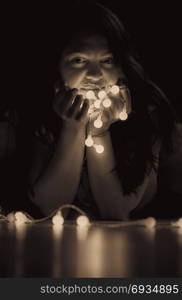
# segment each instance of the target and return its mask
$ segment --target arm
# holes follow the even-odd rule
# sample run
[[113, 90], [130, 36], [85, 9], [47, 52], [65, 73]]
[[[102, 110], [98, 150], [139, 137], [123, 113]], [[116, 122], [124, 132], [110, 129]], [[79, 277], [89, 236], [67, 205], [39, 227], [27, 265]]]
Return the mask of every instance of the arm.
[[153, 168], [148, 175], [146, 174], [143, 181], [141, 185], [137, 187], [135, 191], [128, 194], [125, 194], [120, 180], [115, 168], [116, 163], [113, 151], [111, 139], [109, 131], [107, 131], [103, 136], [99, 136], [94, 138], [96, 144], [103, 144], [105, 151], [100, 154], [96, 153], [93, 148], [87, 148], [87, 158], [89, 178], [91, 186], [92, 191], [96, 202], [100, 210], [101, 216], [105, 219], [123, 219], [128, 217], [129, 213], [141, 203], [141, 201], [147, 202], [150, 201], [156, 192], [157, 186], [157, 175]]
[[59, 102], [59, 114], [63, 121], [63, 125], [59, 137], [55, 152], [47, 167], [43, 173], [33, 185], [34, 197], [30, 197], [34, 203], [40, 207], [44, 214], [48, 214], [63, 204], [68, 203], [72, 203], [76, 194], [79, 182], [84, 153], [85, 129], [86, 119], [88, 107], [88, 103], [84, 103], [80, 109], [82, 102], [81, 96], [77, 98], [72, 92], [69, 92], [68, 96], [64, 96], [64, 100], [61, 99], [61, 105]]
[[[116, 163], [113, 150], [111, 138], [109, 130], [110, 124], [118, 120], [118, 112], [123, 109], [122, 103], [125, 102], [127, 113], [130, 113], [131, 109], [131, 97], [128, 89], [122, 89], [121, 93], [113, 99], [112, 105], [109, 109], [105, 110], [102, 116], [103, 126], [101, 129], [94, 128], [93, 123], [91, 123], [92, 135], [94, 138], [94, 143], [103, 145], [105, 149], [103, 153], [99, 154], [95, 152], [95, 149], [91, 148], [87, 148], [87, 158], [89, 178], [93, 194], [100, 210], [101, 216], [106, 219], [120, 219], [127, 218], [131, 211], [138, 206], [146, 203], [151, 200], [156, 192], [157, 186], [157, 175], [155, 170], [151, 169], [150, 173], [145, 174], [143, 181], [133, 192], [125, 194], [122, 183], [117, 173], [116, 167]], [[155, 154], [156, 158], [158, 158], [160, 149], [160, 144], [158, 141], [153, 150]], [[156, 167], [157, 170], [158, 161]]]

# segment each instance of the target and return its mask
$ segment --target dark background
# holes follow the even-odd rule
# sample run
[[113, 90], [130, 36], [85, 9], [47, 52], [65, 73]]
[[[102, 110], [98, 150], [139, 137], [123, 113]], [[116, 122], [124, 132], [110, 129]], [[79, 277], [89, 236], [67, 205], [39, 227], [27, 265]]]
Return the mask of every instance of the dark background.
[[[3, 33], [1, 37], [1, 45], [3, 52], [2, 58], [3, 72], [5, 80], [5, 96], [2, 97], [4, 105], [18, 106], [27, 110], [31, 109], [35, 114], [42, 109], [48, 95], [50, 87], [52, 83], [50, 79], [53, 70], [54, 48], [54, 39], [55, 29], [53, 24], [54, 19], [59, 17], [59, 12], [65, 3], [69, 3], [71, 8], [71, 4], [77, 0], [69, 1], [49, 1], [43, 4], [27, 3], [21, 4], [10, 4], [2, 9], [2, 25]], [[155, 83], [156, 82], [166, 94], [173, 104], [182, 120], [181, 96], [181, 53], [180, 44], [182, 29], [181, 12], [179, 1], [142, 1], [100, 0], [99, 2], [104, 4], [114, 11], [122, 20], [133, 41], [145, 69]]]
[[[2, 73], [1, 96], [0, 108], [5, 108], [10, 106], [18, 110], [20, 118], [24, 122], [20, 122], [24, 136], [24, 141], [20, 145], [22, 144], [29, 149], [29, 143], [27, 131], [37, 126], [45, 112], [48, 104], [51, 100], [53, 88], [53, 80], [55, 69], [55, 42], [60, 39], [59, 30], [54, 27], [55, 20], [59, 18], [60, 10], [66, 5], [70, 5], [78, 0], [58, 1], [47, 1], [46, 3], [38, 4], [34, 2], [6, 4], [6, 7], [1, 5], [2, 22], [0, 39], [1, 43], [1, 69]], [[178, 1], [141, 1], [127, 0], [123, 1], [115, 0], [100, 0], [99, 2], [104, 4], [116, 13], [121, 19], [127, 31], [129, 32], [142, 63], [147, 73], [151, 78], [166, 94], [172, 103], [182, 122], [181, 93], [181, 38], [182, 26], [181, 9]], [[166, 200], [168, 207], [165, 202], [165, 210], [172, 218], [171, 207], [171, 199], [173, 199], [173, 205], [175, 194], [167, 191], [161, 198]], [[21, 171], [27, 158], [23, 146], [20, 153], [21, 166], [13, 167], [16, 173], [18, 168], [20, 174], [25, 174]], [[181, 195], [176, 195], [178, 204], [174, 205], [175, 210], [173, 215], [177, 216], [181, 211]], [[163, 213], [163, 203], [156, 202], [157, 209], [154, 208], [154, 212], [159, 212], [159, 206]], [[163, 174], [169, 174], [174, 181], [175, 179], [172, 172], [164, 170]], [[11, 171], [12, 183], [16, 176]], [[177, 168], [180, 164], [175, 162], [173, 167]], [[25, 185], [19, 180], [21, 188]], [[181, 176], [175, 176], [180, 180]], [[10, 190], [9, 187], [4, 190]], [[29, 151], [31, 154], [31, 146]], [[175, 169], [174, 174], [177, 174]], [[7, 172], [9, 180], [9, 173]]]

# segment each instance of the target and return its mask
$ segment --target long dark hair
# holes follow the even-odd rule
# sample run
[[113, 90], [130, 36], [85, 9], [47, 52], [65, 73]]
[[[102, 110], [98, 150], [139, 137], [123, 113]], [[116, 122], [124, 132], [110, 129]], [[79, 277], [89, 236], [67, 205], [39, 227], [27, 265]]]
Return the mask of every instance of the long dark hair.
[[[126, 75], [128, 87], [131, 93], [132, 103], [132, 112], [125, 125], [121, 124], [123, 122], [118, 122], [112, 126], [111, 130], [113, 137], [116, 133], [117, 139], [117, 147], [115, 148], [116, 156], [127, 155], [129, 156], [130, 152], [134, 151], [136, 155], [132, 162], [131, 173], [135, 170], [141, 170], [133, 177], [131, 185], [134, 187], [139, 184], [143, 179], [148, 167], [148, 163], [155, 168], [155, 158], [152, 148], [158, 138], [162, 140], [169, 150], [173, 150], [170, 138], [174, 123], [175, 118], [175, 114], [171, 105], [164, 93], [161, 90], [148, 76], [144, 70], [137, 55], [134, 50], [130, 37], [118, 17], [106, 7], [100, 4], [86, 1], [75, 2], [75, 5], [62, 9], [55, 18], [54, 28], [56, 29], [52, 37], [52, 41], [55, 51], [54, 56], [55, 60], [52, 66], [56, 67], [58, 65], [61, 53], [65, 47], [76, 34], [96, 34], [106, 37], [110, 49], [114, 56], [116, 65], [120, 66]], [[127, 135], [126, 139], [129, 137], [136, 142], [132, 142], [129, 148], [124, 151], [128, 153], [122, 153], [123, 149], [123, 135], [121, 134], [123, 127]], [[57, 79], [58, 71], [53, 81]], [[121, 147], [118, 147], [119, 139]], [[124, 168], [122, 165], [119, 169]]]

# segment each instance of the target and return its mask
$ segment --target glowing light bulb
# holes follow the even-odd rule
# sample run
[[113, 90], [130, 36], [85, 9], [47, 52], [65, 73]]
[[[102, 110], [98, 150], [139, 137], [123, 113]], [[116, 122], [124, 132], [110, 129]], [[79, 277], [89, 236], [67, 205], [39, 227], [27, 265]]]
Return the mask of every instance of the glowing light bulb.
[[92, 91], [87, 91], [85, 97], [90, 100], [93, 99], [97, 98], [95, 97], [95, 93]]
[[178, 227], [182, 228], [182, 218], [179, 218], [177, 221], [173, 222], [171, 222], [171, 225], [174, 227]]
[[15, 224], [18, 225], [24, 225], [26, 223], [23, 221], [18, 219], [18, 220], [15, 221]]
[[18, 224], [23, 224], [31, 221], [26, 217], [26, 215], [24, 213], [20, 212], [16, 212], [15, 215], [15, 222]]
[[152, 228], [156, 226], [156, 219], [152, 217], [147, 217], [149, 218], [137, 220], [136, 223], [136, 224], [144, 226], [148, 228]]
[[60, 211], [58, 211], [56, 215], [53, 217], [52, 218], [52, 223], [57, 226], [59, 225], [63, 225], [64, 221], [64, 219]]
[[86, 226], [90, 225], [90, 223], [88, 217], [81, 215], [83, 216], [79, 216], [76, 221], [77, 225], [80, 226]]
[[111, 106], [111, 100], [108, 98], [106, 99], [102, 102], [103, 106], [107, 108]]
[[120, 111], [119, 118], [120, 120], [125, 121], [128, 117], [128, 115], [126, 111], [125, 110], [121, 112]]
[[104, 99], [106, 96], [107, 95], [105, 91], [102, 90], [98, 92], [98, 96], [100, 100]]
[[95, 100], [94, 103], [94, 107], [96, 108], [100, 108], [101, 100]]
[[117, 85], [113, 85], [110, 90], [110, 91], [113, 95], [117, 95], [118, 94], [120, 90], [118, 86]]
[[94, 127], [99, 128], [101, 128], [103, 124], [102, 120], [99, 118], [95, 120], [94, 123]]
[[92, 147], [94, 142], [93, 141], [92, 137], [89, 135], [85, 141], [85, 145], [88, 147]]
[[9, 213], [7, 216], [7, 220], [10, 222], [15, 222], [15, 215], [12, 211], [12, 213]]
[[94, 147], [97, 153], [99, 153], [99, 154], [104, 152], [104, 146], [102, 145], [94, 145]]

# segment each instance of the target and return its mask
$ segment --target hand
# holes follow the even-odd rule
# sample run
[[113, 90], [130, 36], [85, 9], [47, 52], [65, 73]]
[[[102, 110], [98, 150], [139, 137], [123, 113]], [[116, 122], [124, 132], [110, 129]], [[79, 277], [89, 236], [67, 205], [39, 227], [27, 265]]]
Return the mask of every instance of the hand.
[[[128, 88], [124, 86], [120, 90], [120, 91], [116, 96], [111, 93], [108, 94], [108, 97], [111, 101], [111, 106], [106, 108], [101, 103], [101, 109], [97, 110], [90, 115], [89, 125], [88, 129], [89, 133], [93, 136], [102, 135], [108, 130], [111, 124], [121, 119], [120, 118], [119, 116], [122, 111], [125, 110], [128, 115], [131, 111], [131, 97], [130, 92]], [[95, 121], [101, 118], [102, 124], [103, 122], [102, 127], [98, 128], [95, 127], [94, 124]]]
[[89, 104], [87, 99], [83, 99], [83, 97], [82, 96], [77, 94], [77, 89], [67, 90], [61, 82], [57, 82], [55, 86], [55, 96], [53, 104], [54, 111], [56, 112], [63, 121], [64, 125], [77, 128], [80, 127], [84, 127], [88, 121], [88, 114]]

